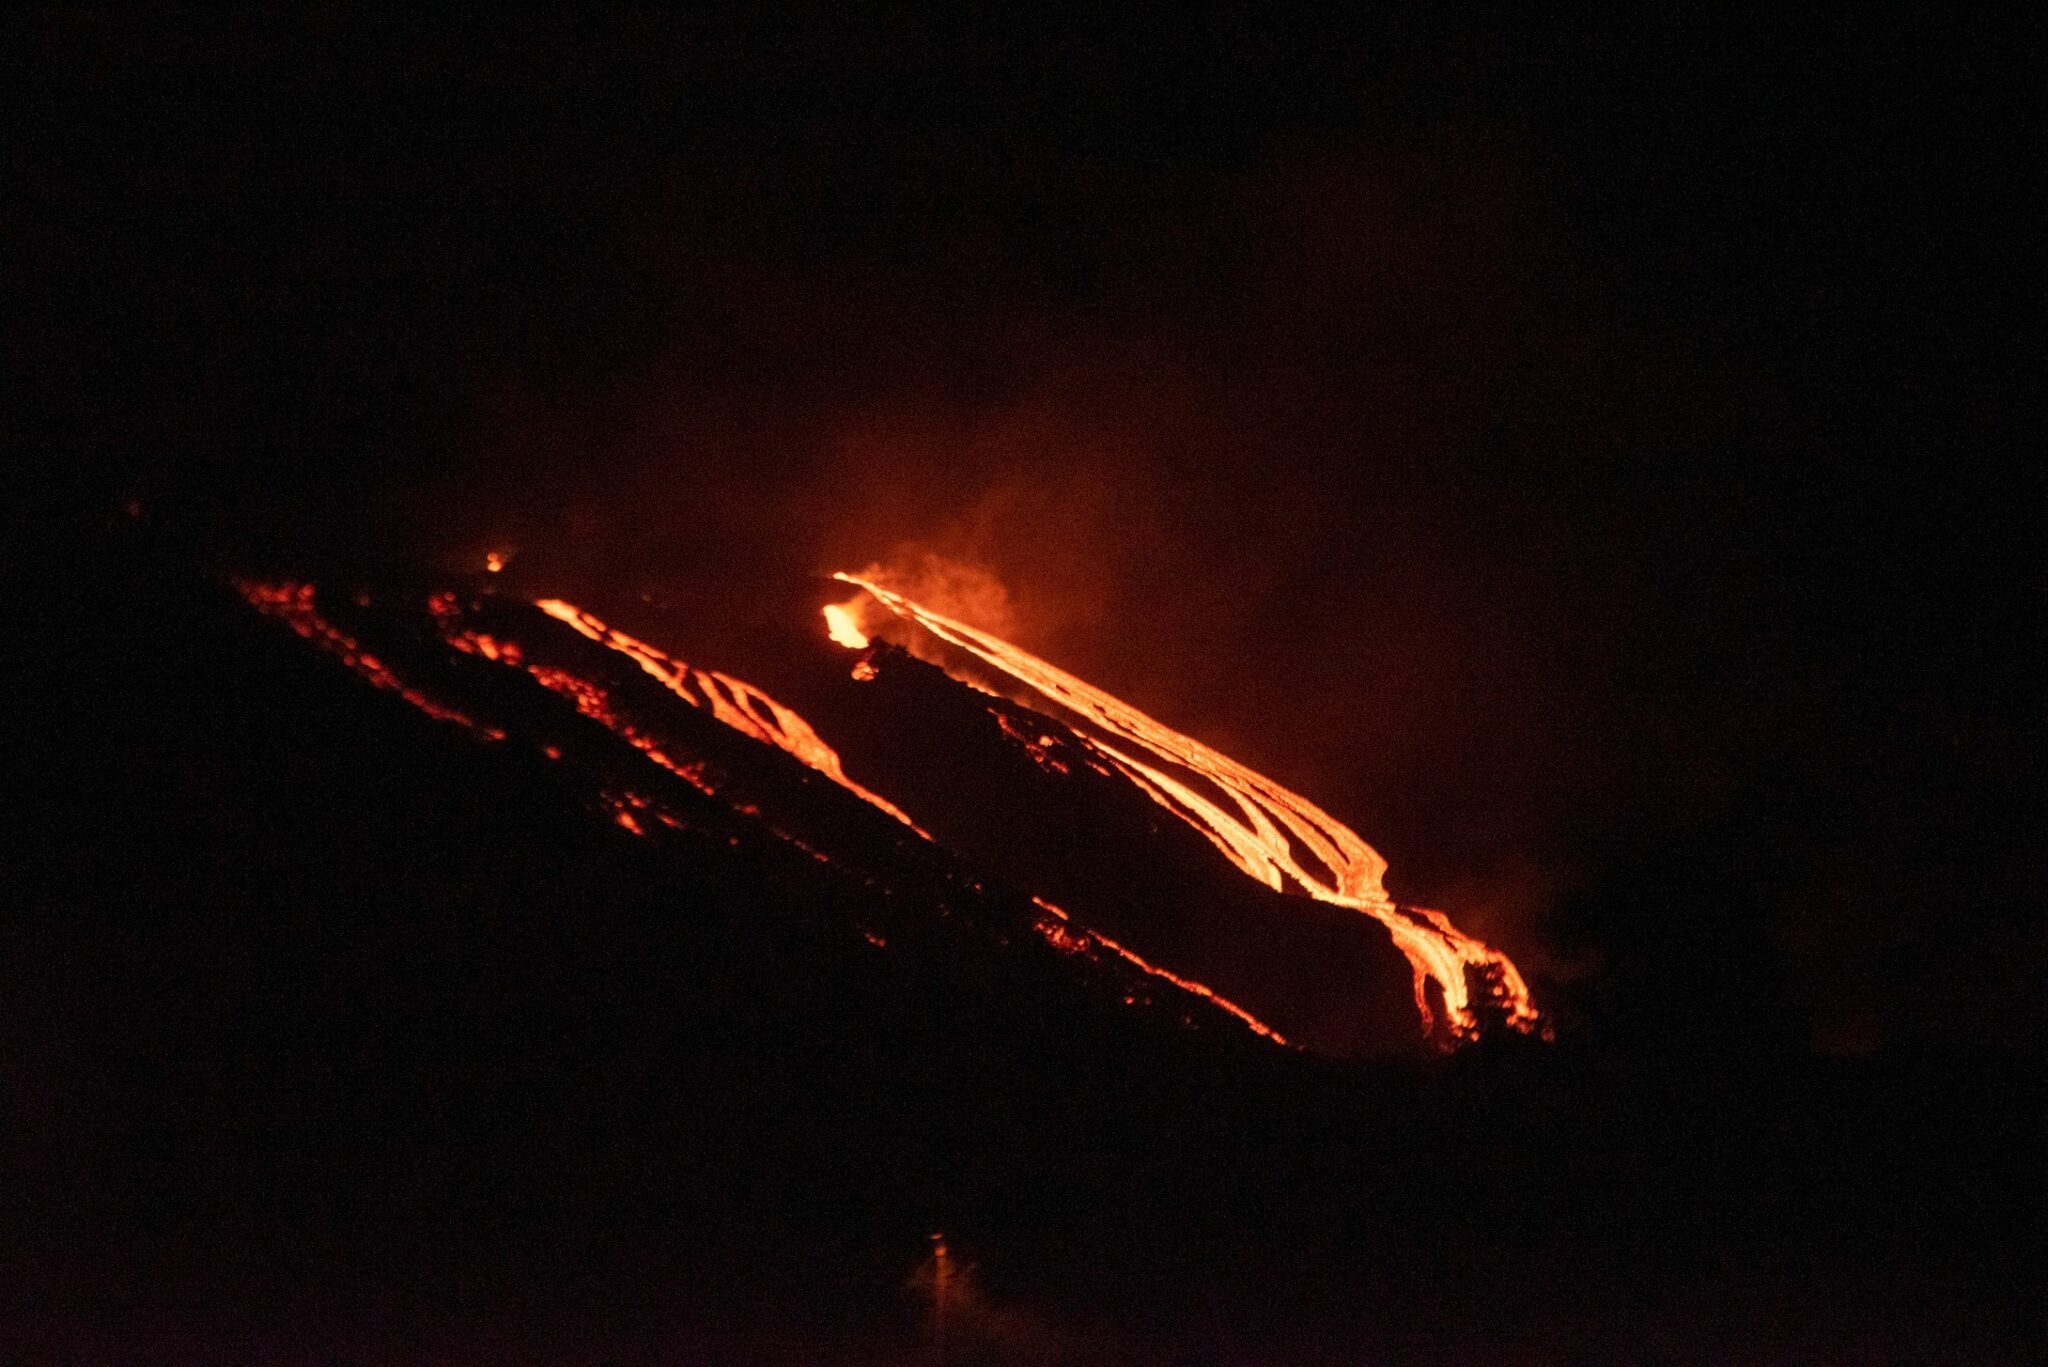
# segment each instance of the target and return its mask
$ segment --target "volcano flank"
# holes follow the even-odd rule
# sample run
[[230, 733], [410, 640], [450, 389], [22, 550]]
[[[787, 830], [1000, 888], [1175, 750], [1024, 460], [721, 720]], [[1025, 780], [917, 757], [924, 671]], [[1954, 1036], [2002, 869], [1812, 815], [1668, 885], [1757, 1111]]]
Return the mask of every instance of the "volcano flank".
[[[1450, 1362], [1493, 1330], [1445, 1331], [1434, 1310], [1448, 1294], [1524, 1322], [1698, 1276], [1667, 1242], [1670, 1229], [1777, 1267], [1826, 1255], [1835, 1292], [1869, 1308], [1916, 1265], [1954, 1255], [1978, 1178], [2012, 1153], [2022, 1088], [1999, 1072], [1733, 1072], [1528, 1040], [1487, 1013], [1478, 1038], [1447, 1053], [1417, 1027], [1409, 967], [1373, 918], [1252, 881], [1066, 722], [963, 683], [893, 645], [816, 643], [792, 663], [807, 715], [557, 604], [539, 607], [484, 582], [321, 588], [286, 579], [211, 581], [170, 555], [114, 541], [93, 564], [91, 606], [42, 638], [51, 724], [23, 737], [39, 781], [18, 894], [34, 909], [7, 955], [11, 1017], [43, 1044], [7, 1063], [25, 1213], [39, 1238], [9, 1246], [42, 1299], [70, 1298], [138, 1343], [203, 1301], [248, 1326], [276, 1285], [324, 1289], [327, 1338], [359, 1339], [403, 1301], [431, 1320], [482, 1285], [523, 1344], [658, 1343], [678, 1315], [713, 1358], [756, 1358], [766, 1318], [820, 1313], [878, 1343], [920, 1342], [929, 1326], [900, 1322], [904, 1257], [933, 1231], [1001, 1256], [1006, 1296], [1150, 1344], [1285, 1342], [1295, 1296], [1314, 1304], [1320, 1344], [1434, 1344]], [[1978, 1116], [1900, 1196], [1898, 1161], [1919, 1124], [1891, 1099], [1940, 1083], [1949, 1113]], [[1536, 1227], [1567, 1241], [1554, 1271], [1529, 1259]], [[956, 1332], [998, 1342], [1017, 1325], [996, 1315]], [[1784, 1107], [1785, 1095], [1832, 1097], [1820, 1118]], [[1870, 1254], [1846, 1261], [1834, 1241], [1847, 1224]], [[1330, 1250], [1326, 1269], [1290, 1267], [1299, 1247]]]
[[961, 921], [995, 943], [1057, 950], [1100, 995], [1214, 1030], [1233, 1018], [1256, 1034], [1341, 1059], [1413, 1051], [1425, 1045], [1409, 999], [1407, 964], [1379, 926], [1353, 912], [1241, 878], [1196, 831], [1134, 782], [1115, 756], [1063, 722], [963, 682], [887, 643], [807, 658], [804, 694], [831, 742], [789, 708], [733, 677], [687, 664], [563, 602], [526, 603], [487, 591], [325, 594], [309, 584], [236, 581], [243, 598], [374, 685], [472, 740], [552, 770], [618, 827], [692, 862], [754, 845], [807, 860], [825, 883], [879, 896], [892, 913], [854, 912], [843, 926], [885, 954], [908, 918]]

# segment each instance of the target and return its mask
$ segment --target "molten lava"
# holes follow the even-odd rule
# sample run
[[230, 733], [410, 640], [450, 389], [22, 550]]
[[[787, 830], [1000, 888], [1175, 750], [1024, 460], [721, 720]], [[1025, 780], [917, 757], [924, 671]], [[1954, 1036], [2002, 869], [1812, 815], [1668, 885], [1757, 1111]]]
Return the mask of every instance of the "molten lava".
[[1412, 968], [1416, 1001], [1426, 1035], [1437, 1028], [1429, 988], [1440, 996], [1444, 1029], [1452, 1039], [1474, 1038], [1481, 1030], [1473, 985], [1511, 1027], [1526, 1032], [1537, 1028], [1539, 1016], [1519, 971], [1504, 954], [1457, 930], [1441, 912], [1395, 904], [1383, 887], [1385, 860], [1361, 838], [1307, 799], [1017, 647], [865, 579], [841, 572], [833, 577], [863, 589], [889, 611], [987, 665], [1079, 722], [1089, 743], [1147, 796], [1201, 833], [1240, 871], [1279, 891], [1291, 885], [1311, 897], [1368, 915], [1384, 925]]
[[823, 741], [802, 717], [747, 683], [718, 672], [695, 669], [607, 625], [595, 617], [560, 600], [548, 599], [535, 604], [543, 611], [587, 637], [632, 659], [641, 669], [691, 706], [710, 710], [719, 721], [748, 736], [781, 749], [914, 830], [916, 824], [896, 806], [847, 777], [837, 753]]
[[823, 613], [827, 623], [828, 636], [835, 642], [852, 649], [863, 649], [869, 644], [869, 639], [861, 630], [854, 614], [847, 605], [834, 604], [825, 606]]
[[[929, 841], [933, 838], [895, 805], [847, 776], [838, 753], [798, 714], [746, 682], [718, 672], [694, 668], [558, 599], [536, 602], [537, 609], [587, 639], [627, 658], [673, 696], [754, 741], [776, 747]], [[426, 605], [442, 642], [456, 651], [521, 672], [697, 792], [727, 802], [737, 814], [761, 821], [773, 835], [823, 863], [829, 856], [767, 820], [757, 806], [718, 794], [702, 762], [677, 758], [657, 739], [622, 717], [606, 684], [579, 671], [539, 662], [517, 640], [471, 629], [456, 594], [431, 596]], [[268, 584], [239, 579], [235, 588], [261, 613], [284, 620], [296, 634], [328, 652], [373, 686], [394, 693], [429, 716], [457, 725], [485, 741], [502, 742], [506, 732], [436, 700], [400, 679], [388, 665], [318, 611], [314, 586], [300, 583]], [[1202, 984], [1156, 965], [1104, 934], [1073, 924], [1065, 911], [1040, 897], [1029, 899], [1041, 911], [1034, 928], [1057, 950], [1099, 958], [1102, 951], [1144, 975], [1208, 1003], [1265, 1039], [1284, 1046], [1286, 1039], [1251, 1013]], [[684, 821], [659, 800], [636, 790], [605, 786], [597, 794], [598, 805], [618, 827], [640, 838], [651, 837], [653, 824], [681, 830]], [[850, 605], [826, 616], [836, 641], [868, 644]], [[1049, 754], [1053, 736], [1018, 733], [1042, 764], [1064, 771], [1065, 763]], [[563, 759], [562, 747], [544, 740], [537, 749], [552, 762]], [[1142, 988], [1128, 987], [1123, 1000], [1135, 1004]], [[886, 941], [864, 931], [877, 949]]]
[[1066, 911], [1045, 899], [1034, 896], [1032, 902], [1049, 915], [1051, 919], [1038, 921], [1039, 932], [1055, 947], [1072, 952], [1084, 951], [1092, 944], [1108, 949], [1147, 974], [1158, 977], [1210, 1002], [1242, 1022], [1255, 1033], [1277, 1044], [1288, 1044], [1286, 1038], [1244, 1009], [1201, 983], [1178, 975], [1152, 963], [1124, 945], [1097, 931], [1081, 929], [1074, 924]]
[[315, 589], [311, 584], [293, 583], [270, 585], [244, 579], [235, 581], [236, 590], [258, 611], [285, 621], [296, 634], [338, 658], [348, 669], [378, 688], [395, 693], [431, 717], [459, 725], [481, 738], [493, 741], [504, 740], [504, 731], [483, 725], [462, 712], [441, 705], [402, 682], [379, 658], [365, 650], [355, 639], [331, 624], [315, 607]]

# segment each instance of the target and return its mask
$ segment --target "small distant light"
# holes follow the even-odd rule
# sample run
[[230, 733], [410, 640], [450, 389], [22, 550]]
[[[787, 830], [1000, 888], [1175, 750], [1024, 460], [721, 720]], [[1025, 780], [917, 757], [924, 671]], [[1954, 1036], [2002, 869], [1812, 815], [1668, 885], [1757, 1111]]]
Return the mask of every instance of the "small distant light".
[[504, 556], [496, 552], [488, 552], [485, 558], [485, 567], [487, 571], [494, 574], [502, 572], [505, 567], [506, 561]]

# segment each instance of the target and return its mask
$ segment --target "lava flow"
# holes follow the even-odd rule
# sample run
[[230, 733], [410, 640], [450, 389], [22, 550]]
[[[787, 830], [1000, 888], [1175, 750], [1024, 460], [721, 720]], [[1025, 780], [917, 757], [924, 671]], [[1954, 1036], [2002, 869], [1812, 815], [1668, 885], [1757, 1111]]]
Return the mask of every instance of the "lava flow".
[[240, 578], [234, 582], [238, 592], [258, 611], [286, 622], [296, 634], [338, 658], [347, 668], [379, 689], [392, 692], [435, 719], [453, 723], [486, 740], [499, 741], [505, 738], [503, 730], [481, 724], [466, 714], [441, 705], [400, 681], [378, 657], [365, 650], [358, 641], [329, 622], [316, 608], [314, 586], [302, 583], [268, 584]]
[[[1150, 798], [1201, 833], [1241, 871], [1279, 891], [1291, 884], [1312, 898], [1367, 914], [1384, 925], [1412, 968], [1416, 1001], [1426, 1035], [1438, 1028], [1429, 987], [1440, 996], [1444, 1029], [1452, 1039], [1474, 1038], [1482, 1029], [1474, 1001], [1474, 979], [1487, 1003], [1514, 1029], [1533, 1032], [1541, 1021], [1522, 977], [1507, 956], [1456, 929], [1442, 912], [1395, 904], [1384, 888], [1385, 860], [1359, 836], [1306, 798], [1017, 647], [863, 578], [841, 572], [833, 577], [863, 590], [886, 609], [1003, 674], [1087, 727], [1087, 741]], [[846, 606], [829, 622], [835, 640], [863, 637]], [[1200, 782], [1225, 795], [1237, 813], [1197, 789]]]
[[649, 645], [606, 625], [594, 616], [558, 599], [537, 601], [536, 607], [590, 639], [624, 655], [691, 706], [709, 709], [720, 722], [748, 736], [781, 749], [914, 830], [917, 825], [896, 806], [846, 776], [839, 756], [801, 716], [751, 685], [722, 673], [692, 668]]
[[[578, 635], [628, 660], [674, 698], [751, 741], [780, 750], [931, 843], [932, 837], [897, 806], [848, 776], [837, 752], [797, 713], [743, 680], [687, 664], [563, 601], [547, 598], [532, 607]], [[671, 751], [669, 744], [622, 715], [612, 687], [587, 671], [541, 660], [560, 656], [535, 637], [524, 644], [506, 634], [473, 629], [469, 610], [454, 593], [439, 593], [426, 600], [433, 639], [454, 650], [522, 673], [705, 798], [718, 801], [821, 863], [835, 859], [781, 826], [755, 802], [721, 791], [700, 759]], [[236, 589], [257, 610], [285, 621], [297, 634], [329, 653], [370, 684], [397, 695], [435, 719], [453, 723], [485, 741], [503, 742], [508, 732], [447, 705], [402, 679], [380, 658], [318, 611], [313, 585], [236, 580]], [[1283, 1046], [1288, 1040], [1251, 1013], [1204, 985], [1155, 965], [1112, 938], [1071, 922], [1065, 911], [1040, 897], [1018, 898], [1031, 909], [1027, 923], [1054, 949], [1120, 964], [1151, 986], [1126, 978], [1124, 1003], [1153, 1002], [1160, 983], [1207, 1003], [1259, 1036]], [[659, 798], [608, 780], [596, 792], [597, 804], [617, 826], [638, 837], [650, 837], [653, 824], [681, 830], [685, 822]], [[562, 760], [564, 750], [551, 740], [537, 746], [550, 761]], [[988, 890], [964, 868], [957, 877], [978, 896]], [[867, 941], [880, 948], [886, 941], [865, 931]], [[858, 632], [848, 615], [845, 630]]]
[[[748, 684], [721, 673], [694, 669], [561, 600], [547, 599], [535, 606], [587, 637], [633, 659], [641, 669], [694, 707], [707, 705], [720, 721], [762, 742], [779, 747], [928, 839], [932, 838], [896, 806], [846, 776], [837, 753], [799, 715]], [[1066, 911], [1036, 896], [1031, 900], [1054, 919], [1038, 921], [1038, 931], [1057, 947], [1073, 950], [1100, 946], [1143, 972], [1210, 1002], [1260, 1036], [1284, 1046], [1286, 1038], [1245, 1009], [1198, 982], [1170, 972], [1100, 932], [1073, 927]], [[851, 647], [868, 645], [849, 612], [828, 607], [827, 618], [834, 640]], [[621, 825], [630, 822], [630, 813], [620, 810]]]

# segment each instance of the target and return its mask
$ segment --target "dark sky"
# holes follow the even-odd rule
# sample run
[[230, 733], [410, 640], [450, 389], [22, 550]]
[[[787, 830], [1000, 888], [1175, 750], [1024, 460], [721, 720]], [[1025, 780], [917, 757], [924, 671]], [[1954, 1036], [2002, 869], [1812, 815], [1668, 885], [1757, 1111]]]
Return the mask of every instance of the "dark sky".
[[487, 548], [516, 550], [511, 579], [610, 614], [683, 654], [792, 694], [777, 633], [813, 630], [817, 572], [942, 556], [1002, 584], [1015, 639], [1315, 796], [1389, 855], [1396, 894], [1442, 905], [1550, 973], [1582, 973], [1627, 952], [1782, 965], [1794, 1014], [1824, 1047], [1862, 1048], [1949, 1028], [1997, 1038], [2040, 938], [2041, 840], [2023, 805], [2038, 784], [2037, 368], [2021, 308], [2025, 152], [2040, 142], [2021, 23], [1933, 16], [1911, 30], [1662, 17], [1615, 29], [1393, 21], [1346, 36], [1252, 18], [1184, 17], [1169, 31], [1004, 32], [807, 18], [714, 27], [640, 18], [392, 26], [277, 10], [265, 21], [82, 12], [12, 19], [6, 240], [12, 435], [91, 522], [130, 500], [220, 561], [347, 575], [472, 568]]

